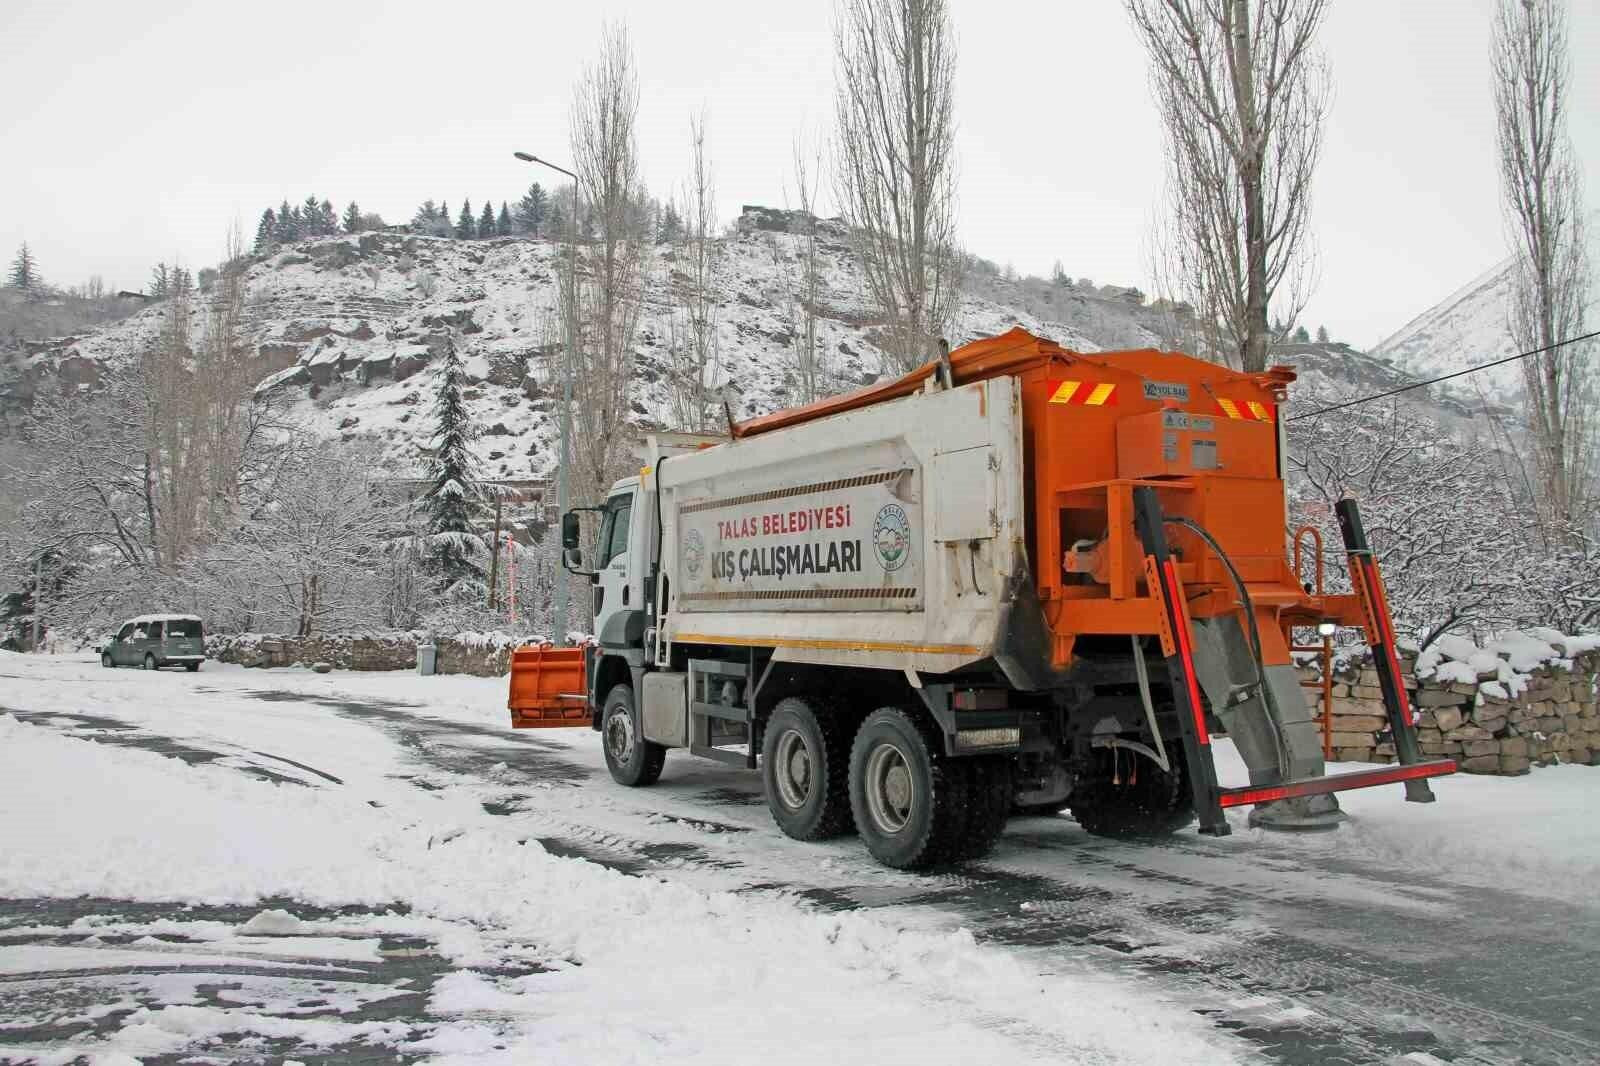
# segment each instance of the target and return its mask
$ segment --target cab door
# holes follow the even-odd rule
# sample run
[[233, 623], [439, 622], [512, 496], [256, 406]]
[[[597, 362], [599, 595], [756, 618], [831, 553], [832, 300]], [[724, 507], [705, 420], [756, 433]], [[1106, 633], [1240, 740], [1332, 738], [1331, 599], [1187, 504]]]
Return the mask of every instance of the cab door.
[[637, 487], [630, 485], [611, 496], [606, 502], [602, 519], [595, 566], [595, 634], [602, 646], [626, 646], [638, 641], [629, 639], [629, 612], [642, 612], [642, 604], [637, 603], [630, 545], [635, 531], [634, 506]]
[[128, 665], [132, 663], [131, 654], [131, 645], [136, 627], [131, 622], [124, 625], [116, 635], [110, 648], [110, 654], [115, 665]]

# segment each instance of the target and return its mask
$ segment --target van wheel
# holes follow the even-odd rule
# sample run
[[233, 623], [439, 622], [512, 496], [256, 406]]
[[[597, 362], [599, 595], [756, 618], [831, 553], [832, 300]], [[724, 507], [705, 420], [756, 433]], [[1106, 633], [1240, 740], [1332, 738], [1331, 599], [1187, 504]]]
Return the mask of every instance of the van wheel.
[[101, 663], [104, 668], [114, 668], [114, 662], [109, 652], [103, 652], [101, 658]]
[[761, 770], [768, 807], [780, 829], [791, 838], [810, 841], [837, 835], [850, 827], [851, 811], [848, 791], [850, 740], [845, 724], [833, 713], [818, 714], [811, 700], [788, 696], [777, 704], [766, 723], [761, 756]]
[[200, 663], [196, 662], [186, 663], [185, 667], [188, 672], [197, 672], [200, 667]]
[[143, 669], [152, 671], [157, 669], [157, 663], [155, 658], [152, 653], [147, 653], [143, 660]]
[[666, 752], [665, 747], [644, 739], [639, 733], [633, 710], [633, 691], [630, 685], [620, 684], [613, 687], [606, 697], [603, 708], [601, 729], [604, 753], [608, 769], [616, 781], [629, 787], [643, 787], [655, 783], [661, 774]]
[[947, 760], [932, 727], [899, 707], [884, 707], [869, 715], [858, 730], [852, 747], [849, 780], [851, 805], [857, 829], [872, 856], [884, 864], [897, 869], [922, 869], [961, 858], [967, 828], [971, 773], [964, 760]]

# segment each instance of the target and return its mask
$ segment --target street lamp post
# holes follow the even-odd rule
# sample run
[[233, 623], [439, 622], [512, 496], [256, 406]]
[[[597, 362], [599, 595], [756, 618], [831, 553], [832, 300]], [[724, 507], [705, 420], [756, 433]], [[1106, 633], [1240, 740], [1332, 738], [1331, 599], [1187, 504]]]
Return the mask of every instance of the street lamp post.
[[[575, 300], [577, 211], [578, 205], [578, 177], [573, 172], [525, 152], [514, 151], [515, 158], [560, 172], [572, 179], [572, 211], [569, 220], [569, 269], [567, 281], [567, 343], [562, 378], [562, 401], [559, 428], [559, 451], [557, 472], [558, 516], [565, 515], [570, 505], [568, 467], [572, 396], [577, 322]], [[567, 642], [567, 620], [569, 603], [567, 570], [564, 559], [559, 558], [555, 575], [554, 640], [559, 646]]]

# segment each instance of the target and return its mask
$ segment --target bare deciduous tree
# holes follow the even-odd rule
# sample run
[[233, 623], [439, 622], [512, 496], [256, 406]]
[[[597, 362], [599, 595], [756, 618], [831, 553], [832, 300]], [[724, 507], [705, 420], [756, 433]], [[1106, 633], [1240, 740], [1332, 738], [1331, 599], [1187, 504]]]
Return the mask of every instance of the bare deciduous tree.
[[835, 185], [841, 212], [856, 237], [869, 291], [884, 319], [884, 351], [894, 367], [905, 371], [932, 357], [936, 340], [947, 334], [959, 303], [959, 257], [956, 253], [955, 221], [954, 88], [955, 49], [945, 0], [842, 0], [835, 31], [836, 75]]
[[[1509, 330], [1521, 350], [1544, 348], [1584, 331], [1590, 280], [1583, 229], [1582, 180], [1566, 127], [1569, 66], [1565, 9], [1560, 0], [1500, 0], [1495, 23], [1492, 58], [1501, 174], [1507, 226], [1517, 265]], [[1574, 345], [1536, 355], [1522, 362], [1529, 427], [1535, 449], [1542, 508], [1548, 522], [1566, 536], [1586, 513], [1595, 473], [1592, 409], [1596, 376], [1585, 345]]]
[[797, 389], [796, 401], [802, 404], [810, 403], [831, 391], [831, 378], [826, 351], [819, 341], [818, 326], [823, 280], [818, 238], [817, 183], [823, 167], [821, 145], [810, 145], [801, 137], [796, 139], [792, 152], [796, 211], [791, 217], [790, 232], [797, 238], [793, 243], [793, 263], [781, 251], [779, 239], [773, 237], [772, 252], [785, 288], [783, 304], [790, 320], [792, 363]]
[[610, 23], [603, 33], [600, 56], [582, 75], [576, 87], [571, 114], [571, 144], [580, 195], [595, 233], [575, 277], [563, 286], [564, 323], [574, 340], [574, 459], [579, 472], [575, 482], [579, 501], [591, 502], [603, 497], [629, 450], [627, 434], [634, 369], [633, 345], [639, 319], [642, 258], [648, 243], [636, 229], [640, 181], [635, 127], [639, 93], [631, 43], [625, 26]]
[[1130, 17], [1150, 57], [1152, 82], [1167, 141], [1167, 201], [1157, 237], [1157, 283], [1165, 295], [1191, 304], [1204, 331], [1205, 354], [1255, 372], [1264, 369], [1270, 337], [1269, 308], [1277, 299], [1276, 317], [1292, 328], [1309, 290], [1311, 264], [1307, 240], [1312, 179], [1319, 156], [1330, 90], [1327, 68], [1315, 47], [1315, 36], [1328, 8], [1327, 0], [1126, 0]]
[[681, 430], [701, 433], [712, 423], [712, 406], [720, 381], [720, 353], [717, 306], [713, 284], [720, 248], [717, 239], [714, 175], [706, 153], [704, 114], [690, 120], [691, 171], [681, 196], [682, 239], [677, 250], [682, 278], [674, 287], [669, 352], [672, 363], [669, 376], [674, 424]]

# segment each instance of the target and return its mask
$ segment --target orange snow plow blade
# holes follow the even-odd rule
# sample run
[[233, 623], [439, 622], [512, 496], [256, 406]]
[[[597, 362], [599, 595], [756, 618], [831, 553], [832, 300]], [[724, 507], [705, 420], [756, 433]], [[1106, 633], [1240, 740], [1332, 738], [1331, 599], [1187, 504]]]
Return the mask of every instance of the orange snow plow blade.
[[587, 726], [592, 723], [586, 695], [585, 657], [583, 648], [530, 647], [517, 648], [512, 654], [508, 705], [514, 728], [541, 728]]

